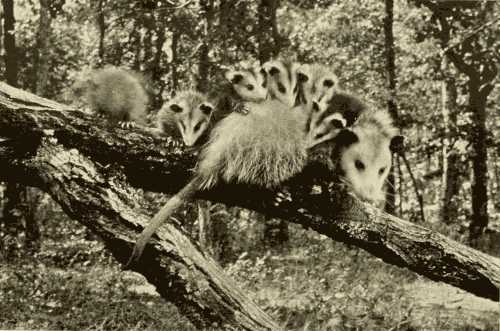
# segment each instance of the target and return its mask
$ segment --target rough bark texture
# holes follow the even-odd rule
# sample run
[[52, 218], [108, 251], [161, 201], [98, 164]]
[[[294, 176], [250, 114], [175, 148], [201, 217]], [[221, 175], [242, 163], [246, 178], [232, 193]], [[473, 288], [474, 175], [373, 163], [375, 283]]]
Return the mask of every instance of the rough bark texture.
[[[12, 0], [2, 0], [4, 32], [3, 36], [4, 42], [4, 51], [5, 79], [11, 86], [18, 86], [18, 57], [15, 39], [15, 26], [14, 3]], [[13, 230], [21, 229], [26, 209], [26, 202], [27, 188], [13, 181], [8, 181], [7, 186], [6, 195], [7, 203], [5, 204], [3, 213], [4, 215], [2, 222], [6, 232], [14, 238]], [[14, 240], [5, 239], [4, 245], [8, 246], [7, 251], [14, 253], [16, 245]]]
[[51, 2], [47, 0], [39, 0], [40, 8], [40, 15], [38, 24], [38, 28], [36, 36], [35, 65], [35, 90], [37, 95], [43, 96], [47, 96], [47, 87], [49, 83], [50, 57], [50, 45], [51, 25], [52, 19], [49, 8]]
[[17, 58], [17, 50], [15, 42], [15, 30], [14, 4], [13, 0], [2, 0], [3, 12], [3, 21], [4, 25], [3, 28], [4, 47], [5, 51], [4, 55], [5, 71], [5, 78], [8, 83], [13, 86], [17, 86], [18, 63]]
[[458, 110], [457, 101], [457, 88], [455, 78], [449, 74], [448, 62], [446, 57], [442, 57], [441, 70], [443, 76], [442, 87], [442, 104], [441, 106], [443, 121], [442, 156], [442, 174], [441, 197], [441, 221], [446, 224], [450, 224], [458, 215], [459, 206], [459, 202], [456, 197], [460, 190], [462, 173], [460, 155], [452, 146], [452, 137], [456, 135], [457, 115]]
[[212, 0], [200, 0], [199, 2], [201, 11], [200, 15], [203, 19], [203, 33], [201, 37], [201, 45], [199, 51], [199, 56], [197, 89], [202, 92], [208, 92], [208, 83], [210, 67], [210, 56], [209, 58], [210, 45], [212, 38], [212, 27], [214, 15], [214, 4]]
[[258, 53], [259, 61], [262, 63], [278, 55], [281, 47], [281, 39], [277, 27], [277, 20], [276, 13], [279, 6], [279, 0], [260, 0], [258, 7], [258, 13], [257, 11], [259, 25], [258, 30]]
[[[62, 206], [69, 216], [79, 221], [101, 237], [119, 262], [126, 262], [137, 235], [149, 221], [140, 188], [168, 193], [176, 192], [187, 181], [196, 159], [169, 139], [157, 140], [139, 129], [129, 132], [110, 127], [79, 111], [72, 111], [63, 106], [0, 83], [0, 180], [18, 180], [46, 191]], [[446, 282], [483, 297], [499, 301], [500, 271], [500, 260], [463, 245], [427, 229], [391, 216], [359, 201], [345, 192], [310, 193], [317, 169], [306, 169], [303, 173], [286, 183], [278, 193], [241, 185], [222, 185], [211, 191], [199, 194], [200, 198], [249, 208], [273, 217], [279, 217], [311, 228], [333, 239], [358, 246], [389, 263], [410, 269], [433, 280]], [[247, 298], [210, 258], [206, 257], [183, 233], [178, 224], [171, 222], [164, 225], [146, 248], [143, 258], [134, 268], [155, 285], [162, 296], [175, 304], [197, 327], [204, 328], [216, 324], [219, 328], [253, 330], [278, 329], [277, 325]]]
[[99, 44], [98, 48], [99, 64], [105, 64], [105, 42], [106, 26], [104, 8], [105, 4], [105, 0], [98, 0], [96, 4], [96, 10], [95, 14], [96, 18], [96, 24], [98, 29], [99, 35]]
[[[387, 85], [389, 98], [387, 102], [388, 111], [395, 121], [398, 117], [396, 99], [396, 84], [395, 59], [393, 25], [393, 6], [394, 8], [393, 0], [385, 0], [385, 11], [386, 15], [384, 18], [384, 30], [385, 52], [385, 73], [387, 76]], [[392, 167], [389, 172], [387, 179], [387, 186], [385, 211], [391, 214], [395, 214], [395, 183], [394, 168]]]

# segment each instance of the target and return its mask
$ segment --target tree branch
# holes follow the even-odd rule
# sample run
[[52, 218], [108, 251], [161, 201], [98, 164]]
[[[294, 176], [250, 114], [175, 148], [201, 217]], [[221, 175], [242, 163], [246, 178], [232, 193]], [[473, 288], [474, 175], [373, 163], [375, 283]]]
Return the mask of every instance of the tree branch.
[[[116, 128], [111, 128], [91, 116], [0, 83], [0, 180], [19, 181], [26, 185], [39, 187], [50, 194], [64, 209], [68, 215], [88, 227], [102, 238], [107, 247], [120, 263], [126, 261], [137, 235], [148, 222], [147, 208], [137, 188], [173, 194], [187, 182], [196, 159], [170, 139], [155, 139], [139, 128], [129, 132]], [[358, 200], [349, 194], [334, 187], [320, 194], [312, 193], [317, 166], [312, 165], [301, 174], [287, 183], [279, 193], [241, 185], [222, 185], [209, 192], [202, 192], [198, 197], [260, 211], [271, 217], [279, 217], [311, 228], [333, 239], [358, 246], [389, 263], [410, 269], [431, 279], [448, 283], [480, 296], [499, 301], [500, 260], [463, 245], [425, 228], [388, 215]], [[163, 226], [147, 248], [141, 261], [135, 268], [151, 282], [165, 299], [173, 302], [198, 327], [207, 327], [215, 323], [228, 329], [278, 329], [277, 325], [251, 302], [223, 273], [221, 269], [184, 235], [178, 224], [171, 222]]]

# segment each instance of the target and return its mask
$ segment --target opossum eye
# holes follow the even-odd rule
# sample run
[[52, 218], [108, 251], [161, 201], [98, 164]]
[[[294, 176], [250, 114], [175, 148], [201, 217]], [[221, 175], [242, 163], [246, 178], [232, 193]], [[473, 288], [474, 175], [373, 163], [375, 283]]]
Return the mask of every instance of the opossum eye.
[[324, 81], [323, 84], [325, 87], [329, 88], [333, 86], [334, 84], [334, 82], [332, 80], [328, 79]]
[[280, 73], [280, 71], [277, 67], [273, 67], [269, 70], [269, 74], [272, 76], [273, 76]]
[[251, 84], [247, 84], [246, 87], [249, 91], [252, 91], [254, 88], [255, 87]]
[[318, 103], [315, 101], [313, 101], [312, 108], [314, 112], [319, 112], [320, 109]]
[[381, 176], [382, 176], [386, 169], [387, 168], [383, 167], [381, 169], [380, 167], [379, 174]]
[[200, 109], [203, 113], [204, 114], [208, 116], [209, 115], [212, 113], [213, 109], [211, 106], [205, 104], [201, 104], [199, 108], [200, 108]]
[[365, 169], [365, 166], [363, 162], [359, 160], [356, 160], [355, 163], [355, 167], [359, 170], [361, 171]]
[[200, 128], [202, 123], [200, 122], [198, 122], [194, 127], [194, 131], [197, 132]]
[[282, 83], [278, 83], [278, 91], [283, 94], [286, 93], [286, 88], [284, 87]]
[[172, 104], [170, 107], [170, 110], [176, 113], [178, 113], [182, 112], [183, 108], [176, 104]]

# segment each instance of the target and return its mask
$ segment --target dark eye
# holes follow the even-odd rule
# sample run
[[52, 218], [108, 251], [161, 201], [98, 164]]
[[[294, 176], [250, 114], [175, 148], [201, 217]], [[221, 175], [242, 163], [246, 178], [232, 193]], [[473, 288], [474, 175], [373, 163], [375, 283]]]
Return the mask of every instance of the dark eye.
[[250, 91], [251, 91], [255, 88], [254, 87], [252, 84], [248, 84], [247, 86], [246, 84], [246, 88]]
[[385, 173], [386, 168], [385, 167], [381, 167], [383, 168], [380, 168], [379, 173], [380, 176], [383, 175], [384, 171]]
[[356, 160], [355, 163], [355, 167], [359, 170], [361, 171], [365, 169], [365, 166], [363, 162], [359, 160]]
[[200, 129], [201, 125], [201, 122], [198, 122], [194, 127], [194, 131], [196, 132]]
[[329, 88], [333, 86], [334, 84], [335, 83], [331, 80], [328, 79], [324, 81], [323, 84], [325, 87]]
[[273, 67], [269, 70], [269, 74], [272, 76], [273, 76], [280, 73], [280, 71], [277, 67]]
[[278, 91], [283, 94], [286, 93], [286, 88], [284, 87], [282, 83], [278, 83]]
[[312, 107], [314, 112], [319, 112], [320, 110], [318, 103], [315, 101], [313, 101]]
[[172, 104], [171, 106], [170, 104], [170, 110], [176, 113], [181, 113], [183, 110], [181, 106], [180, 108], [180, 106], [176, 104]]

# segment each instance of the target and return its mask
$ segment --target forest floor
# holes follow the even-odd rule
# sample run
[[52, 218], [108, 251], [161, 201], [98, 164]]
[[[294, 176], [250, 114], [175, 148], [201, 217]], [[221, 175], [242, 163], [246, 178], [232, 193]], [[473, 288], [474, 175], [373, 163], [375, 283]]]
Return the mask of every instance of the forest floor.
[[[391, 266], [354, 247], [349, 247], [295, 226], [290, 226], [291, 244], [279, 251], [270, 251], [257, 246], [244, 248], [245, 254], [235, 255], [233, 261], [225, 266], [226, 273], [238, 282], [246, 293], [287, 330], [460, 330], [499, 331], [499, 303], [477, 297], [445, 284], [432, 282], [407, 270]], [[193, 326], [170, 304], [162, 300], [151, 285], [141, 275], [131, 272], [124, 272], [98, 241], [86, 239], [86, 231], [73, 222], [67, 222], [68, 227], [57, 227], [58, 234], [46, 232], [40, 253], [33, 257], [24, 256], [14, 261], [0, 263], [0, 329], [35, 330], [153, 330], [167, 329], [174, 331], [194, 330]]]
[[476, 329], [483, 329], [491, 321], [498, 320], [498, 330], [500, 330], [500, 303], [487, 299], [476, 296], [460, 289], [444, 283], [439, 283], [429, 280], [421, 279], [405, 286], [408, 296], [412, 297], [415, 305], [415, 309], [412, 315], [415, 319], [432, 311], [439, 311], [440, 318], [454, 319], [458, 325], [462, 321], [466, 321], [462, 327], [469, 325], [474, 325]]

